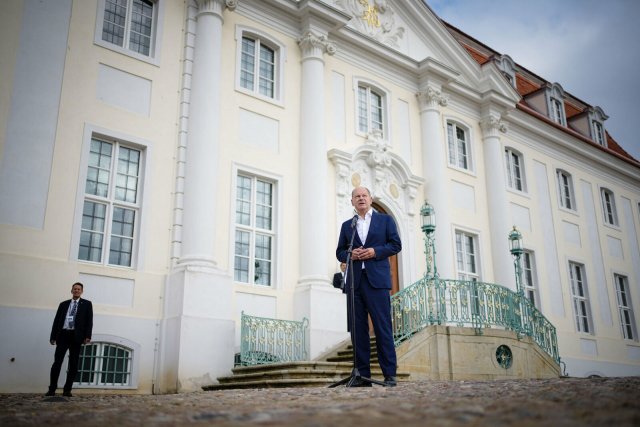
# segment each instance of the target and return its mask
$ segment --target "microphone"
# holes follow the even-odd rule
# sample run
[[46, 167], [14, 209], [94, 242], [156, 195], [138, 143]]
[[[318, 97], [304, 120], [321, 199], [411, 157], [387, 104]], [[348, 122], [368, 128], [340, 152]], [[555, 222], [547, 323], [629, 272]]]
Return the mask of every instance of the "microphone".
[[358, 219], [358, 215], [356, 213], [353, 218], [351, 224], [351, 228], [354, 228], [356, 224]]

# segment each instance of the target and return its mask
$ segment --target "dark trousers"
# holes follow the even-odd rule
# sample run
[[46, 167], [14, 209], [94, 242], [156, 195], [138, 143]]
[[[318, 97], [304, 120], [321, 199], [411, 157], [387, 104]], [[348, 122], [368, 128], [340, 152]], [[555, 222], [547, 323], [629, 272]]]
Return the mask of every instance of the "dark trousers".
[[68, 330], [62, 330], [57, 339], [54, 362], [51, 368], [49, 390], [54, 392], [57, 388], [58, 380], [62, 365], [64, 361], [65, 354], [69, 351], [69, 360], [66, 380], [63, 391], [70, 392], [78, 370], [78, 363], [82, 342], [75, 339], [74, 331]]
[[364, 270], [360, 282], [356, 287], [354, 295], [355, 315], [356, 362], [356, 366], [361, 376], [370, 378], [370, 344], [368, 314], [371, 318], [376, 336], [376, 343], [379, 363], [384, 376], [395, 376], [397, 363], [392, 331], [390, 293], [389, 289], [380, 289], [372, 287]]

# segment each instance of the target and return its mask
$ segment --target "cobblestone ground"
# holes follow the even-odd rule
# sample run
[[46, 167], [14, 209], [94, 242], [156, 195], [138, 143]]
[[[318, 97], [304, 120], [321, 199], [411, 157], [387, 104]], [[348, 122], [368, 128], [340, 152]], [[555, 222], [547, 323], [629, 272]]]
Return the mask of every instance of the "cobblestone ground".
[[112, 395], [79, 393], [67, 400], [47, 401], [42, 395], [26, 394], [0, 394], [0, 426], [80, 425], [85, 426], [191, 426], [203, 425], [226, 426], [378, 426], [393, 427], [416, 426], [542, 426], [548, 427], [569, 426], [640, 426], [640, 377], [587, 379], [565, 378], [542, 380], [458, 381], [416, 381], [400, 383], [396, 388], [375, 387], [371, 388], [292, 388], [214, 391], [167, 395]]

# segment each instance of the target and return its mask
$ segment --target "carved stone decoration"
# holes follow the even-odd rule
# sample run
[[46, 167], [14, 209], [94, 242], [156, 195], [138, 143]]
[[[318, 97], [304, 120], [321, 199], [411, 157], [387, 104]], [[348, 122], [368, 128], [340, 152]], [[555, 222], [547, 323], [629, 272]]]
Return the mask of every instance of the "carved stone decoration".
[[298, 40], [298, 43], [302, 51], [304, 57], [321, 57], [325, 52], [330, 55], [336, 54], [336, 45], [328, 40], [328, 38], [324, 35], [317, 35], [310, 31], [306, 31]]
[[480, 122], [480, 125], [485, 137], [498, 136], [498, 132], [506, 133], [508, 129], [506, 123], [501, 120], [501, 115], [491, 114]]
[[367, 137], [367, 144], [371, 146], [371, 152], [367, 159], [367, 164], [371, 167], [376, 167], [380, 166], [389, 167], [392, 163], [392, 159], [388, 151], [390, 147], [387, 143], [380, 138], [379, 132], [377, 133], [370, 133]]
[[351, 22], [356, 29], [383, 43], [393, 47], [398, 48], [398, 40], [402, 38], [405, 31], [404, 27], [398, 26], [395, 21], [395, 13], [389, 6], [387, 0], [336, 0], [336, 5], [354, 17]]
[[417, 93], [416, 96], [418, 99], [421, 109], [430, 109], [437, 108], [438, 105], [443, 107], [448, 105], [449, 97], [447, 94], [443, 94], [440, 89], [438, 89], [432, 86], [428, 86], [425, 90]]
[[236, 10], [237, 4], [237, 0], [195, 0], [198, 6], [198, 15], [205, 14], [213, 14], [222, 17], [222, 13], [225, 7], [232, 11]]

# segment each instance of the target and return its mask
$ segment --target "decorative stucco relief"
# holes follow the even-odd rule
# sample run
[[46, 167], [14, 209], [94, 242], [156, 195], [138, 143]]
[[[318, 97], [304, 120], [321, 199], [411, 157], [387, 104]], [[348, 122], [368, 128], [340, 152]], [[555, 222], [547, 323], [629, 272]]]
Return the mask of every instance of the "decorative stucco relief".
[[340, 8], [353, 16], [351, 23], [357, 30], [383, 43], [393, 47], [398, 48], [398, 40], [402, 38], [405, 31], [404, 27], [398, 26], [395, 20], [395, 14], [386, 0], [336, 0], [335, 3]]

